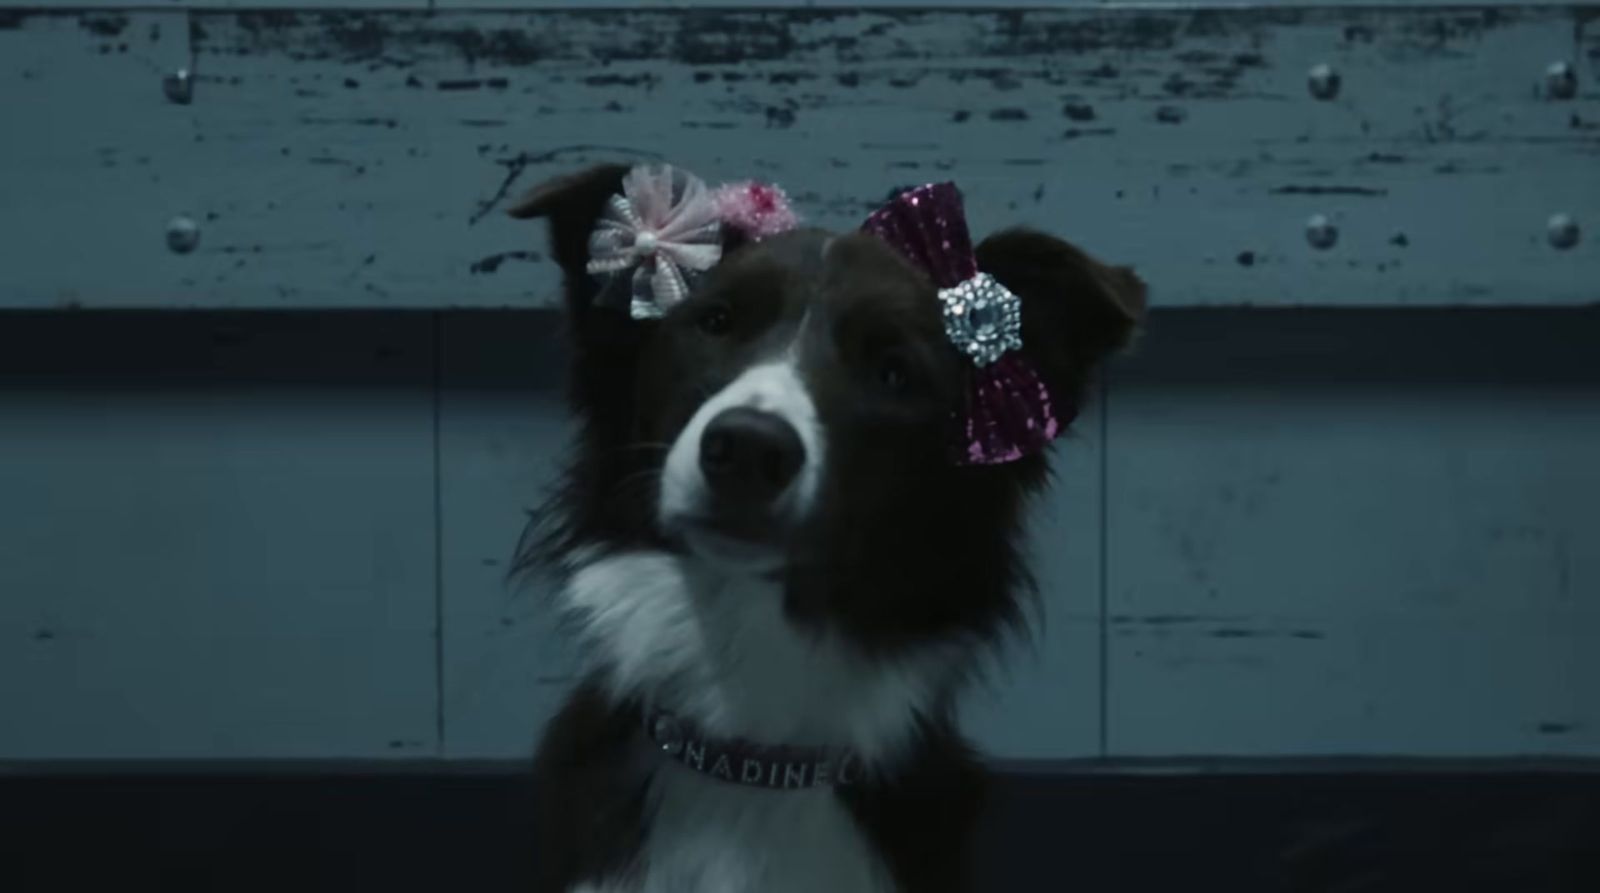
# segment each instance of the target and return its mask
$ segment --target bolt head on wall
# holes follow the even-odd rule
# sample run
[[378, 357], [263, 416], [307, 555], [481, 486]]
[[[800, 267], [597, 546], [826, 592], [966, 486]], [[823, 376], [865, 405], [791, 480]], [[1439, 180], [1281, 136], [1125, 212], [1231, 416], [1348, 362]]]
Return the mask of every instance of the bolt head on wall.
[[1342, 79], [1338, 71], [1328, 64], [1317, 64], [1308, 70], [1308, 88], [1312, 96], [1317, 100], [1324, 101], [1332, 100], [1338, 96], [1342, 83]]
[[200, 237], [200, 231], [198, 225], [193, 219], [186, 216], [178, 216], [173, 218], [167, 223], [166, 238], [168, 248], [175, 253], [182, 254], [190, 253], [197, 247]]
[[1312, 216], [1307, 220], [1305, 234], [1308, 244], [1313, 248], [1319, 250], [1328, 250], [1335, 246], [1339, 237], [1338, 227], [1325, 215], [1317, 214]]
[[176, 104], [187, 105], [192, 102], [193, 94], [193, 80], [192, 73], [187, 69], [181, 68], [166, 75], [163, 79], [163, 91], [168, 100]]
[[1557, 61], [1548, 66], [1545, 73], [1545, 92], [1548, 97], [1559, 100], [1566, 100], [1574, 98], [1578, 91], [1578, 81], [1576, 72], [1571, 64], [1565, 61]]
[[1559, 250], [1567, 250], [1576, 246], [1581, 239], [1581, 230], [1576, 220], [1568, 214], [1559, 213], [1551, 216], [1547, 222], [1547, 237], [1551, 246]]

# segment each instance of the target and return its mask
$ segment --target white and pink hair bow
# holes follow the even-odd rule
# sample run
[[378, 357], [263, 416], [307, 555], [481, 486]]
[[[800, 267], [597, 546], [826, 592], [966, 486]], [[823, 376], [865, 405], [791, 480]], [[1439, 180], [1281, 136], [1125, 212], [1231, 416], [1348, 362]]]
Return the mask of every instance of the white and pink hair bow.
[[726, 185], [714, 191], [693, 175], [669, 165], [643, 165], [632, 168], [623, 179], [622, 194], [610, 197], [590, 237], [588, 272], [603, 279], [601, 299], [622, 303], [620, 282], [627, 281], [629, 310], [633, 319], [656, 319], [687, 297], [693, 278], [714, 266], [723, 254], [724, 226], [755, 240], [793, 228], [798, 222], [783, 191], [774, 185], [750, 181]]
[[623, 194], [611, 196], [590, 238], [588, 272], [615, 280], [621, 272], [631, 269], [630, 312], [634, 319], [659, 318], [669, 307], [683, 300], [689, 292], [689, 278], [714, 266], [722, 255], [721, 223], [716, 203], [704, 182], [674, 167], [664, 165], [635, 167], [623, 178]]

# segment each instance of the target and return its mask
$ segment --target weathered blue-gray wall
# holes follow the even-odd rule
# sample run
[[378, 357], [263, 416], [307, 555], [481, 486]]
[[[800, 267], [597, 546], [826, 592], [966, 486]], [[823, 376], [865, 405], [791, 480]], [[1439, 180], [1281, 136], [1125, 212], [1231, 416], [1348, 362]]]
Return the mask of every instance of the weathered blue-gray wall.
[[[849, 226], [892, 185], [944, 176], [963, 183], [977, 230], [1014, 222], [1041, 224], [1145, 273], [1158, 307], [1140, 351], [1116, 367], [1060, 456], [1063, 473], [1036, 526], [1047, 611], [1037, 639], [971, 706], [971, 727], [996, 755], [1026, 758], [1224, 754], [1600, 754], [1600, 370], [1600, 7], [1105, 10], [1067, 2], [1019, 12], [994, 4], [882, 3], [879, 10], [665, 10], [666, 2], [584, 13], [570, 3], [349, 3], [332, 13], [279, 3], [66, 3], [67, 11], [0, 2], [0, 759], [199, 757], [500, 757], [522, 755], [571, 676], [572, 655], [552, 629], [538, 593], [508, 590], [504, 562], [561, 444], [560, 344], [537, 229], [503, 220], [501, 201], [544, 176], [597, 159], [662, 154], [715, 177], [754, 173], [784, 182], [820, 223]], [[199, 232], [192, 252], [168, 250], [168, 222], [182, 216]], [[1338, 91], [1316, 97], [1306, 74], [1320, 64], [1337, 73]], [[1332, 241], [1307, 238], [1316, 214], [1338, 230]]]

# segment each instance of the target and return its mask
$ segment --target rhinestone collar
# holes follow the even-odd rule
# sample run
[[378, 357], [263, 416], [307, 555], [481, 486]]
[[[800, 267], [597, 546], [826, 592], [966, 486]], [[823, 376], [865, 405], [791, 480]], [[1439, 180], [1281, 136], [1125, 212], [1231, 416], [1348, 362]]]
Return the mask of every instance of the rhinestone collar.
[[670, 759], [693, 771], [731, 784], [780, 791], [849, 786], [860, 780], [862, 766], [860, 760], [848, 750], [824, 747], [768, 746], [737, 739], [709, 739], [686, 721], [669, 713], [657, 711], [646, 716], [646, 734], [656, 747]]

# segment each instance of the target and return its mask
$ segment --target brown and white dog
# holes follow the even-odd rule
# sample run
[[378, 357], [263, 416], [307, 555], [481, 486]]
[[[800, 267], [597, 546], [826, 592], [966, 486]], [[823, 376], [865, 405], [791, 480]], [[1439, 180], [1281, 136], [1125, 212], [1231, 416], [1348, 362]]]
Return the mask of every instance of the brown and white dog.
[[[660, 318], [639, 319], [602, 301], [591, 261], [592, 235], [629, 169], [604, 165], [541, 185], [512, 208], [513, 217], [548, 219], [554, 257], [562, 267], [574, 352], [570, 398], [581, 425], [572, 462], [527, 542], [522, 559], [559, 569], [562, 602], [591, 657], [588, 672], [548, 728], [536, 760], [541, 823], [536, 851], [542, 893], [922, 893], [976, 889], [968, 864], [969, 837], [982, 799], [982, 770], [953, 724], [954, 699], [984, 654], [1021, 626], [1030, 579], [1018, 546], [1026, 503], [1047, 481], [1044, 454], [989, 465], [951, 462], [951, 426], [969, 395], [973, 365], [946, 335], [938, 289], [927, 273], [873, 234], [800, 228], [752, 241], [730, 234], [718, 258]], [[1011, 229], [976, 246], [977, 265], [1021, 299], [1023, 353], [1060, 405], [1076, 406], [1097, 363], [1128, 342], [1144, 309], [1144, 286], [1129, 270], [1102, 264], [1052, 235]]]

